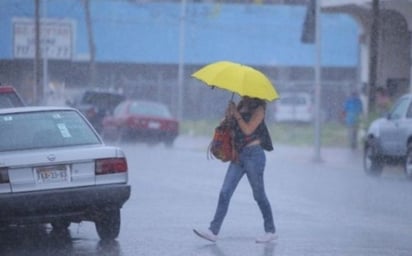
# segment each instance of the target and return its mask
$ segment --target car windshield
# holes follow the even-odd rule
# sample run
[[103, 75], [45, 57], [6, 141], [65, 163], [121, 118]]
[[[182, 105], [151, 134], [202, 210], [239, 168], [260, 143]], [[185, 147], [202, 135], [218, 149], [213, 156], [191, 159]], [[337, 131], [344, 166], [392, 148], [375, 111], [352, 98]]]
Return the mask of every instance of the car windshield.
[[46, 111], [19, 113], [0, 114], [0, 152], [9, 151], [31, 149], [68, 146], [99, 144], [101, 143], [99, 139], [95, 133], [85, 121], [77, 112], [69, 110], [62, 110], [58, 111]]
[[304, 97], [295, 96], [291, 96], [289, 97], [285, 97], [280, 99], [280, 103], [283, 105], [302, 105], [306, 104], [306, 98]]
[[171, 114], [168, 108], [164, 105], [156, 103], [150, 102], [134, 102], [130, 107], [130, 112], [134, 114], [146, 116], [158, 117], [165, 118], [170, 118]]

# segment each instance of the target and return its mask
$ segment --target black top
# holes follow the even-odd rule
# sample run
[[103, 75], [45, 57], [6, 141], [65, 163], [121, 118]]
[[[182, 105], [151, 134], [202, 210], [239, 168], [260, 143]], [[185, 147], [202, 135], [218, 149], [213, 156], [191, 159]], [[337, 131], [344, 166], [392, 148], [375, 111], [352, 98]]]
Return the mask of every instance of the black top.
[[[241, 130], [237, 122], [235, 122], [234, 129], [234, 139], [235, 147], [238, 152], [241, 152], [246, 145], [251, 142], [257, 139], [258, 139], [260, 140], [260, 144], [264, 150], [271, 151], [273, 150], [273, 147], [271, 138], [269, 132], [265, 123], [264, 119], [258, 126], [253, 133], [247, 136]], [[252, 116], [252, 113], [247, 112], [245, 113], [240, 113], [243, 119], [247, 122], [249, 122]]]

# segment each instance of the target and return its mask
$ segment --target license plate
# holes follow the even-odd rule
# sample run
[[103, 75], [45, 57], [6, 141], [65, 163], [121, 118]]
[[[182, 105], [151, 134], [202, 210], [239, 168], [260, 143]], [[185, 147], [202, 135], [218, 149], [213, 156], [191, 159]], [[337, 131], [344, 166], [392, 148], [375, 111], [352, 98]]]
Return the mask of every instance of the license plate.
[[148, 125], [149, 128], [154, 129], [159, 129], [160, 127], [160, 123], [156, 122], [149, 122]]
[[36, 168], [37, 180], [38, 183], [51, 183], [68, 182], [70, 181], [69, 170], [69, 166], [67, 165], [58, 165], [54, 166], [50, 166], [38, 167]]

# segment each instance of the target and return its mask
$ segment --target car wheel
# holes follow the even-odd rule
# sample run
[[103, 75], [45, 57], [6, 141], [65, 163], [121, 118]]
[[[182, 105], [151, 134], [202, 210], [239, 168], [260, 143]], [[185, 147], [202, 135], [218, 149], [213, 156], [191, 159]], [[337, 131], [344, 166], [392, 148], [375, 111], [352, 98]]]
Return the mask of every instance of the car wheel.
[[54, 231], [61, 231], [68, 230], [66, 229], [70, 226], [71, 222], [66, 220], [59, 220], [61, 221], [56, 221], [51, 223], [52, 227]]
[[376, 150], [375, 146], [372, 145], [374, 144], [367, 144], [364, 149], [363, 162], [364, 170], [368, 175], [377, 176], [381, 174], [383, 169], [383, 160], [380, 156], [376, 154]]
[[165, 146], [168, 148], [172, 148], [174, 144], [174, 139], [166, 139], [164, 142]]
[[404, 171], [407, 178], [412, 179], [412, 144], [409, 144], [408, 147], [406, 156], [404, 164]]
[[115, 133], [117, 133], [117, 137], [116, 141], [119, 143], [124, 143], [130, 141], [130, 136], [129, 132], [127, 128], [118, 128], [117, 132]]
[[111, 141], [114, 139], [110, 136], [109, 132], [105, 129], [103, 129], [101, 135], [101, 136], [104, 141]]
[[121, 221], [120, 214], [120, 209], [116, 209], [112, 210], [104, 211], [95, 221], [95, 226], [98, 234], [101, 240], [112, 240], [116, 238], [119, 234], [120, 230], [120, 225]]
[[124, 142], [124, 129], [120, 128], [119, 127], [116, 131], [115, 140], [117, 143], [121, 143]]
[[103, 128], [101, 134], [101, 136], [105, 142], [106, 141], [115, 142], [118, 138], [118, 130], [113, 128]]

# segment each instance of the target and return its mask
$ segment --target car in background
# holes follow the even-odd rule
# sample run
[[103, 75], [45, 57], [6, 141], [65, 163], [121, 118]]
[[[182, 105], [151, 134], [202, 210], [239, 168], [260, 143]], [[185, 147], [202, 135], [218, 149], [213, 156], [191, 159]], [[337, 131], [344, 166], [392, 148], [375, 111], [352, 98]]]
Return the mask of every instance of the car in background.
[[143, 100], [125, 100], [116, 107], [112, 116], [108, 116], [104, 118], [102, 135], [104, 139], [113, 140], [119, 140], [123, 141], [130, 140], [152, 143], [164, 142], [166, 146], [172, 146], [179, 133], [179, 123], [172, 115], [168, 107], [164, 104], [159, 102]]
[[386, 164], [402, 164], [406, 177], [412, 178], [412, 94], [407, 94], [402, 96], [396, 101], [387, 115], [373, 121], [368, 128], [365, 136], [363, 150], [364, 150], [363, 159], [363, 163], [364, 171], [368, 174], [375, 175], [379, 175], [382, 173], [383, 169]]
[[1, 85], [0, 83], [0, 108], [20, 107], [25, 105], [24, 101], [22, 99], [13, 86], [7, 85]]
[[125, 154], [120, 148], [105, 145], [100, 137], [87, 120], [78, 110], [67, 107], [22, 107], [14, 108], [0, 109], [0, 228], [10, 225], [23, 224], [50, 223], [55, 231], [64, 231], [73, 222], [90, 221], [94, 222], [98, 235], [103, 240], [114, 239], [119, 235], [121, 218], [120, 210], [129, 197], [131, 188], [128, 184], [128, 166]]
[[275, 101], [274, 110], [274, 120], [277, 122], [305, 123], [309, 123], [313, 121], [314, 115], [314, 110], [312, 97], [309, 93], [301, 92], [285, 92], [281, 94], [279, 100]]
[[79, 109], [86, 117], [96, 130], [100, 133], [102, 129], [102, 121], [105, 116], [112, 114], [114, 109], [118, 104], [126, 99], [125, 95], [121, 93], [116, 92], [109, 90], [92, 89], [90, 90], [86, 90], [76, 97], [73, 102], [67, 102], [69, 106]]

